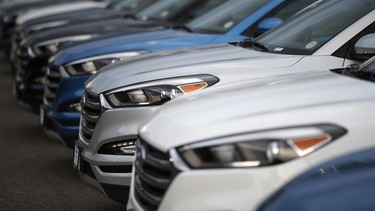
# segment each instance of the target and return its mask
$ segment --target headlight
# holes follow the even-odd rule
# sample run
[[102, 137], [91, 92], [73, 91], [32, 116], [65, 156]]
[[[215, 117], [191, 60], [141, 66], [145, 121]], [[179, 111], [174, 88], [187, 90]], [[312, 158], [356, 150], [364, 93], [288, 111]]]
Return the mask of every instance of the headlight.
[[50, 56], [57, 52], [59, 49], [70, 44], [81, 41], [89, 39], [93, 37], [92, 35], [82, 35], [78, 36], [75, 36], [67, 37], [51, 40], [46, 41], [35, 44], [32, 49], [29, 49], [29, 55], [32, 56]]
[[177, 149], [183, 160], [192, 168], [226, 168], [249, 167], [253, 167], [273, 165], [286, 162], [306, 155], [311, 153], [345, 134], [346, 130], [335, 125], [327, 124], [319, 125], [282, 129], [275, 130], [256, 133], [244, 134], [211, 140], [184, 146]]
[[111, 91], [105, 94], [105, 96], [110, 105], [114, 107], [146, 106], [151, 105], [159, 105], [164, 103], [176, 97], [184, 95], [211, 86], [219, 81], [219, 78], [209, 75], [197, 75], [193, 76], [188, 76], [176, 78], [167, 79], [140, 84], [138, 85], [125, 87]]
[[93, 74], [101, 68], [110, 64], [136, 56], [147, 53], [146, 51], [133, 51], [131, 52], [127, 52], [111, 54], [99, 56], [88, 58], [70, 63], [65, 65], [64, 67], [69, 74], [72, 75], [82, 75]]
[[35, 53], [38, 55], [51, 55], [55, 53], [58, 49], [61, 43], [57, 43], [58, 42], [49, 44], [45, 45], [42, 45], [35, 48]]

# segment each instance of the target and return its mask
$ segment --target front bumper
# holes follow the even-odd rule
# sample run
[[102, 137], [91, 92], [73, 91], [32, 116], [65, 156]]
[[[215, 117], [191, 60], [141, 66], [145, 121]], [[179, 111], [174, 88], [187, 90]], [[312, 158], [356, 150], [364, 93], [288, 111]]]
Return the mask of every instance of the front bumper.
[[[311, 167], [311, 163], [301, 160], [297, 162], [292, 162], [275, 166], [258, 168], [236, 169], [220, 169], [190, 170], [181, 172], [175, 177], [168, 188], [158, 209], [159, 210], [177, 210], [181, 211], [196, 210], [205, 210], [209, 211], [220, 210], [236, 211], [251, 210], [256, 210], [259, 205], [267, 198], [302, 171]], [[134, 189], [134, 180], [132, 180], [129, 199], [127, 206], [127, 211], [137, 211], [146, 210], [142, 207], [142, 203], [138, 201]]]
[[[131, 177], [132, 165], [134, 160], [134, 156], [107, 154], [102, 154], [98, 153], [99, 149], [104, 145], [111, 143], [120, 141], [135, 140], [136, 138], [139, 125], [159, 107], [142, 107], [138, 108], [129, 108], [111, 109], [102, 113], [98, 121], [89, 144], [80, 136], [76, 144], [81, 149], [80, 156], [90, 167], [95, 178], [93, 178], [90, 172], [80, 170], [80, 174], [84, 180], [97, 187], [99, 186], [103, 187], [103, 184], [119, 187], [125, 191], [129, 192], [129, 189]], [[117, 195], [111, 190], [102, 188], [105, 195], [114, 200], [119, 201], [112, 196]], [[123, 198], [122, 203], [127, 203], [127, 199]], [[95, 180], [94, 185], [92, 179]]]
[[52, 107], [45, 104], [42, 106], [45, 110], [45, 117], [47, 122], [51, 122], [47, 125], [42, 125], [47, 129], [51, 129], [50, 125], [53, 125], [53, 130], [60, 135], [65, 145], [69, 147], [69, 148], [73, 148], [77, 139], [78, 139], [79, 127], [80, 114], [79, 110], [74, 109], [69, 106], [73, 105], [77, 105], [80, 101], [83, 93], [83, 89], [84, 83], [88, 78], [88, 76], [82, 76], [78, 77], [72, 77], [63, 79], [61, 82], [56, 93], [54, 101]]
[[79, 122], [79, 113], [54, 113], [49, 106], [44, 105], [40, 108], [42, 109], [40, 113], [41, 124], [47, 135], [62, 142], [65, 145], [70, 148], [74, 148], [74, 144], [78, 137], [77, 135], [78, 131], [78, 123], [72, 126], [68, 125], [67, 121], [68, 122], [76, 121]]

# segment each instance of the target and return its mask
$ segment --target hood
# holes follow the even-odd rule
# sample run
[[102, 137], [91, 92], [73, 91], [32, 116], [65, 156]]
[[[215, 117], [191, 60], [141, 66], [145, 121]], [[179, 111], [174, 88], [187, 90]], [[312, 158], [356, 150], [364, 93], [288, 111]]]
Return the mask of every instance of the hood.
[[[98, 21], [85, 22], [76, 24], [62, 26], [49, 29], [46, 29], [31, 35], [27, 37], [26, 45], [30, 46], [40, 42], [68, 37], [83, 35], [92, 35], [92, 37], [107, 36], [116, 34], [120, 34], [123, 36], [126, 34], [130, 34], [143, 32], [150, 31], [160, 30], [160, 24], [156, 22], [130, 20], [121, 18], [111, 18]], [[93, 44], [101, 42], [99, 41], [94, 41]], [[85, 46], [90, 46], [90, 44], [86, 44]]]
[[15, 15], [19, 13], [23, 13], [23, 12], [32, 10], [33, 9], [45, 7], [53, 5], [63, 4], [67, 2], [74, 2], [74, 0], [61, 0], [57, 2], [55, 1], [43, 0], [40, 0], [36, 1], [23, 1], [17, 2], [19, 1], [13, 1], [8, 3], [4, 3], [0, 8], [3, 11], [7, 13], [5, 14], [11, 15]]
[[121, 52], [142, 50], [152, 52], [175, 49], [181, 47], [189, 47], [197, 45], [210, 43], [217, 35], [210, 35], [190, 33], [168, 29], [160, 29], [160, 30], [152, 32], [113, 36], [100, 39], [101, 38], [84, 42], [71, 46], [60, 51], [55, 55], [54, 59], [55, 65], [60, 65], [85, 58], [95, 56]]
[[90, 78], [88, 84], [90, 84], [89, 89], [95, 93], [100, 93], [125, 86], [142, 82], [181, 76], [199, 74], [212, 74], [220, 78], [224, 74], [228, 79], [228, 74], [243, 72], [247, 73], [267, 69], [279, 68], [292, 66], [302, 58], [301, 56], [294, 56], [264, 53], [235, 46], [229, 44], [214, 45], [183, 49], [175, 51], [170, 51], [145, 55], [134, 58], [124, 62], [121, 62], [108, 66]]
[[68, 12], [61, 14], [50, 15], [46, 17], [42, 17], [30, 20], [22, 24], [20, 28], [24, 34], [29, 32], [29, 31], [39, 27], [47, 25], [52, 23], [63, 22], [66, 24], [76, 24], [82, 22], [87, 22], [95, 20], [113, 18], [120, 18], [124, 15], [123, 12], [118, 11], [109, 9], [101, 8], [91, 8], [83, 10]]
[[50, 6], [38, 9], [28, 12], [17, 18], [16, 22], [17, 24], [21, 24], [33, 19], [42, 17], [46, 17], [50, 15], [59, 14], [66, 12], [83, 10], [91, 8], [102, 8], [106, 7], [107, 3], [102, 2], [84, 1], [78, 1], [74, 2], [68, 2], [64, 4], [61, 4], [57, 6], [52, 5]]
[[273, 77], [236, 84], [232, 84], [210, 89], [174, 100], [161, 107], [140, 129], [140, 135], [146, 140], [160, 149], [165, 150], [169, 148], [213, 138], [274, 128], [321, 123], [343, 123], [342, 118], [354, 125], [356, 121], [362, 121], [364, 119], [342, 115], [346, 113], [361, 113], [361, 105], [370, 102], [373, 108], [375, 101], [375, 83], [344, 76], [327, 71], [316, 71], [314, 72], [305, 72], [282, 77]]

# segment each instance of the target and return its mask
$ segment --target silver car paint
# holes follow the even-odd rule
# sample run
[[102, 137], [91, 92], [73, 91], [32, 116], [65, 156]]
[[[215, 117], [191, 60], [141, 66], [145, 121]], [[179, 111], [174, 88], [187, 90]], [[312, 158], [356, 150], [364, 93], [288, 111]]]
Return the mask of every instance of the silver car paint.
[[[365, 27], [375, 20], [375, 12], [371, 12], [359, 21], [349, 27], [325, 45], [311, 56], [270, 54], [241, 48], [227, 44], [196, 48], [145, 55], [109, 66], [96, 74], [86, 83], [86, 88], [94, 93], [101, 94], [107, 91], [137, 83], [179, 76], [199, 74], [211, 74], [220, 78], [220, 82], [216, 86], [244, 80], [255, 80], [268, 77], [302, 73], [311, 70], [327, 69], [347, 66], [355, 61], [345, 60], [330, 55]], [[76, 144], [84, 148], [82, 155], [85, 160], [89, 162], [94, 169], [95, 175], [98, 181], [110, 184], [129, 185], [130, 173], [106, 173], [99, 170], [97, 165], [128, 165], [132, 163], [133, 157], [125, 156], [102, 155], [95, 152], [104, 144], [123, 139], [137, 134], [137, 127], [142, 122], [160, 106], [151, 107], [126, 108], [110, 109], [101, 114], [92, 137], [90, 144], [80, 139]]]
[[[257, 73], [263, 76], [262, 70], [268, 70], [273, 68], [293, 67], [299, 69], [300, 60], [302, 61], [301, 66], [308, 65], [315, 69], [346, 66], [353, 62], [349, 60], [344, 61], [340, 58], [331, 56], [334, 52], [359, 32], [363, 30], [364, 26], [370, 25], [375, 19], [375, 10], [350, 26], [327, 43], [311, 56], [286, 55], [265, 53], [233, 46], [228, 44], [194, 48], [190, 49], [152, 54], [146, 55], [132, 59], [128, 61], [117, 63], [108, 67], [94, 75], [88, 82], [87, 88], [96, 93], [102, 93], [106, 91], [135, 83], [184, 75], [205, 74], [212, 74], [218, 76], [222, 81], [232, 74], [243, 72], [243, 76], [248, 78], [257, 77]], [[317, 63], [316, 61], [321, 59], [327, 60]], [[292, 68], [285, 68], [285, 70], [292, 71]], [[226, 77], [220, 77], [222, 73]], [[275, 74], [271, 72], [269, 75]], [[332, 59], [332, 64], [329, 63]], [[98, 83], [93, 82], [98, 80]]]

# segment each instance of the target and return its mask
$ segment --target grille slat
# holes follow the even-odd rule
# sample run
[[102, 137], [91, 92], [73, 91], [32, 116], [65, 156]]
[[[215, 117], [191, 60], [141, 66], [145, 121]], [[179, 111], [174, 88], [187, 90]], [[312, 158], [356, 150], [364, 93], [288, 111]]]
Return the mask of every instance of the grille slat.
[[82, 128], [82, 130], [83, 134], [87, 135], [91, 135], [92, 134], [94, 130], [90, 128], [86, 127]]
[[143, 170], [139, 163], [135, 163], [135, 168], [137, 168], [138, 175], [142, 180], [143, 182], [147, 183], [147, 185], [162, 189], [163, 190], [167, 189], [168, 186], [170, 181], [169, 179], [162, 178], [156, 177], [158, 176], [153, 176], [153, 174], [151, 174], [155, 171], [150, 172], [152, 171]]
[[96, 102], [88, 101], [86, 101], [85, 106], [90, 109], [92, 110], [99, 111], [100, 111], [100, 103]]
[[144, 187], [143, 188], [142, 183], [138, 175], [136, 175], [135, 178], [135, 186], [136, 196], [138, 196], [138, 198], [141, 198], [141, 202], [145, 209], [152, 210], [153, 207], [158, 207], [162, 199], [162, 197], [158, 197], [153, 194], [149, 193], [152, 192], [146, 188], [148, 187]]
[[88, 122], [84, 119], [83, 118], [82, 123], [84, 127], [84, 128], [93, 129], [94, 129], [95, 125], [95, 123], [92, 123]]
[[101, 113], [101, 109], [100, 100], [99, 96], [95, 95], [92, 94], [85, 91], [83, 95], [81, 104], [82, 109], [81, 114], [82, 119], [81, 123], [80, 132], [83, 138], [84, 138], [86, 142], [90, 142], [90, 140], [94, 131], [97, 122]]
[[54, 90], [58, 88], [60, 86], [58, 84], [54, 83], [50, 83], [50, 81], [48, 80], [46, 85], [49, 89], [53, 89]]
[[151, 155], [153, 154], [148, 154], [147, 159], [145, 162], [149, 165], [150, 165], [156, 168], [164, 170], [169, 170], [170, 168], [169, 164], [170, 164], [168, 160], [163, 160], [154, 156]]
[[178, 172], [173, 166], [170, 162], [170, 157], [168, 153], [165, 153], [153, 147], [140, 138], [137, 141], [135, 167], [135, 179], [134, 177], [135, 196], [137, 200], [145, 210], [157, 210], [164, 196], [167, 189]]
[[44, 97], [43, 101], [47, 106], [52, 107], [52, 105], [56, 97], [56, 94], [58, 90], [58, 88], [62, 79], [61, 73], [60, 72], [58, 68], [50, 64], [48, 72], [47, 70], [46, 73], [46, 77], [45, 84]]

